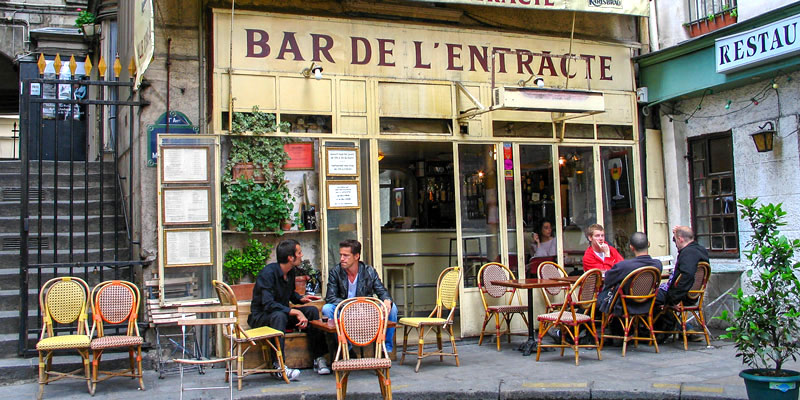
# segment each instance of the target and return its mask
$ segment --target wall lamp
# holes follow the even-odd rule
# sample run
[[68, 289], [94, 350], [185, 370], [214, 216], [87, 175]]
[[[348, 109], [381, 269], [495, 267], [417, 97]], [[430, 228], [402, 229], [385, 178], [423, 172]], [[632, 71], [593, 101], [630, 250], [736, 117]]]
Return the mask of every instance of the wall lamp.
[[533, 84], [537, 87], [542, 88], [544, 87], [544, 80], [542, 76], [531, 75], [527, 80], [521, 80], [518, 82], [518, 86], [523, 87], [525, 87], [527, 83], [533, 80]]
[[[774, 122], [768, 121], [761, 126], [759, 126], [759, 131], [751, 134], [758, 152], [768, 152], [773, 150], [773, 137], [775, 133]], [[768, 130], [764, 128], [768, 126]]]
[[316, 80], [320, 80], [322, 77], [323, 68], [319, 65], [316, 65], [313, 61], [311, 65], [311, 66], [303, 69], [301, 72], [302, 74], [305, 78], [309, 78], [313, 75]]

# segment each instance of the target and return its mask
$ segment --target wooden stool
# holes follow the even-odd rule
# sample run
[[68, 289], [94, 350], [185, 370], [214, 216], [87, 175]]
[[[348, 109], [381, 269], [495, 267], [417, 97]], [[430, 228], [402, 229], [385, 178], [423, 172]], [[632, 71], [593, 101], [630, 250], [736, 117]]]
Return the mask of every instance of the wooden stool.
[[[396, 279], [390, 275], [390, 271], [398, 271], [402, 272], [403, 286], [403, 317], [409, 317], [413, 314], [414, 293], [414, 289], [412, 285], [411, 290], [411, 296], [409, 300], [409, 282], [407, 273], [410, 272], [411, 278], [411, 284], [413, 285], [414, 281], [414, 262], [408, 263], [384, 263], [383, 265], [387, 280], [390, 286], [390, 292], [395, 302], [397, 298], [395, 289], [396, 287]], [[409, 309], [409, 304], [413, 308]]]

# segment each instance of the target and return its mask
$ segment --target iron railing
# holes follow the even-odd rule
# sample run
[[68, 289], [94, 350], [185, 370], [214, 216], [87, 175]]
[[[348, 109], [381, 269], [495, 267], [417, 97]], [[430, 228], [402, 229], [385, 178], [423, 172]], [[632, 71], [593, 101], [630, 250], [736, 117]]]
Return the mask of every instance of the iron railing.
[[688, 23], [693, 23], [702, 21], [711, 18], [715, 18], [719, 15], [727, 11], [735, 9], [737, 6], [737, 0], [687, 0], [688, 10]]

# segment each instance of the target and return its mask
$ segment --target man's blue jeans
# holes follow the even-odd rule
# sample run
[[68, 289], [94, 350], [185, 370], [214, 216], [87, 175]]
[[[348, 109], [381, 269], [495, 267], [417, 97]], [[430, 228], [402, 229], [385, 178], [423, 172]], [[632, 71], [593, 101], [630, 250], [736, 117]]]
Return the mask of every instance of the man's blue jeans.
[[[387, 328], [386, 335], [386, 348], [388, 352], [392, 352], [394, 343], [393, 339], [395, 332], [395, 328]], [[325, 304], [322, 309], [322, 315], [329, 319], [333, 319], [336, 306], [332, 304]], [[396, 323], [398, 319], [398, 310], [393, 301], [392, 306], [390, 312], [388, 316], [388, 320]]]

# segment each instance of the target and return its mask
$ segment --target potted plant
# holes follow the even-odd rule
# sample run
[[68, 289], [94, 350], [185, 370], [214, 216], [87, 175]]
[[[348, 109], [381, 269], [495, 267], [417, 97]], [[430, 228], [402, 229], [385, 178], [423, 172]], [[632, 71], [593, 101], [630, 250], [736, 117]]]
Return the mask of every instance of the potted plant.
[[247, 278], [255, 278], [264, 267], [272, 251], [272, 244], [263, 244], [255, 238], [248, 239], [248, 245], [241, 249], [232, 248], [227, 251], [224, 256], [223, 270], [229, 283], [236, 284]]
[[309, 260], [304, 260], [297, 268], [295, 283], [295, 291], [302, 295], [309, 291], [316, 293], [318, 288], [319, 283], [320, 271], [312, 266]]
[[800, 295], [800, 282], [797, 277], [800, 267], [800, 262], [794, 261], [795, 252], [800, 248], [800, 239], [791, 240], [780, 234], [778, 228], [786, 224], [784, 218], [787, 214], [779, 204], [756, 205], [757, 198], [738, 200], [741, 217], [750, 223], [753, 233], [747, 244], [749, 248], [744, 253], [751, 266], [746, 273], [753, 291], [746, 295], [741, 288], [732, 296], [738, 301], [738, 308], [732, 315], [725, 310], [718, 318], [731, 324], [721, 338], [733, 340], [739, 357], [752, 368], [741, 371], [750, 399], [797, 399], [800, 373], [783, 368], [784, 362], [791, 358], [795, 360], [800, 352], [800, 309], [797, 300]]
[[94, 14], [88, 11], [84, 10], [78, 9], [78, 17], [76, 18], [75, 25], [77, 28], [81, 29], [85, 36], [93, 36], [95, 33], [95, 25], [94, 25], [96, 18]]
[[293, 208], [293, 199], [286, 184], [274, 185], [256, 183], [251, 179], [241, 178], [225, 185], [221, 196], [222, 204], [221, 210], [222, 218], [228, 226], [234, 230], [248, 232], [281, 232], [283, 221], [290, 219]]

